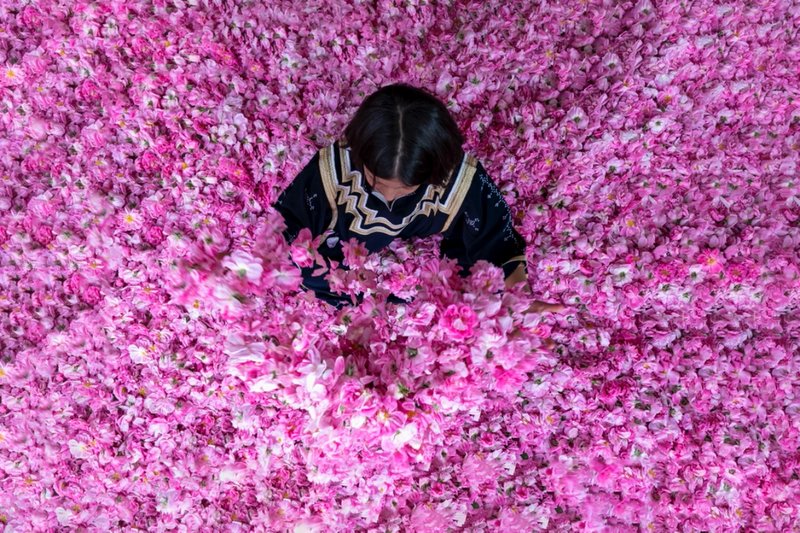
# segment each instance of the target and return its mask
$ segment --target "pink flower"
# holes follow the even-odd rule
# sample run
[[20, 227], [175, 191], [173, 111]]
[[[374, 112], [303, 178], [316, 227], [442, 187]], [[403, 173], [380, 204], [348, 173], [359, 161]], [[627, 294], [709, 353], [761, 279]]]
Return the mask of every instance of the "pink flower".
[[429, 504], [416, 506], [411, 516], [410, 526], [412, 531], [416, 531], [423, 532], [446, 531], [452, 527], [453, 523], [448, 513], [433, 507]]
[[520, 390], [528, 378], [526, 374], [516, 369], [511, 369], [507, 370], [500, 367], [496, 367], [493, 373], [495, 380], [495, 386], [497, 391], [504, 392], [511, 392]]
[[701, 265], [708, 273], [717, 273], [723, 270], [723, 263], [718, 250], [714, 249], [705, 251], [699, 254], [697, 258], [697, 263]]
[[467, 304], [452, 304], [448, 306], [440, 319], [440, 324], [448, 334], [452, 340], [463, 340], [471, 337], [474, 333], [474, 328], [478, 321], [478, 318], [474, 311]]
[[728, 265], [727, 272], [732, 280], [739, 283], [753, 281], [758, 277], [760, 269], [753, 261], [742, 261], [741, 262]]
[[607, 402], [613, 402], [620, 397], [624, 397], [631, 391], [633, 384], [630, 379], [623, 378], [604, 382], [599, 391], [600, 398]]
[[[3, 114], [5, 166], [0, 176], [0, 333], [2, 395], [0, 520], [9, 531], [219, 529], [265, 531], [565, 531], [798, 530], [799, 403], [795, 389], [800, 201], [796, 149], [800, 112], [789, 69], [772, 68], [773, 90], [765, 99], [743, 73], [741, 57], [794, 59], [790, 33], [747, 23], [747, 11], [722, 5], [695, 13], [699, 29], [722, 23], [727, 62], [709, 37], [663, 45], [645, 31], [617, 32], [620, 21], [591, 5], [578, 26], [559, 28], [568, 12], [528, 2], [465, 3], [462, 18], [433, 2], [384, 2], [380, 10], [348, 10], [352, 28], [339, 33], [313, 10], [263, 9], [242, 1], [235, 11], [201, 9], [182, 19], [167, 0], [154, 0], [155, 16], [129, 19], [130, 6], [101, 2], [77, 7], [70, 21], [41, 1], [3, 12], [16, 41], [0, 54], [12, 106]], [[332, 288], [365, 297], [357, 304], [336, 310], [300, 288], [300, 264], [324, 273], [318, 240], [307, 229], [290, 245], [283, 239], [284, 220], [270, 205], [316, 151], [334, 139], [364, 96], [380, 85], [402, 80], [434, 91], [457, 116], [471, 154], [489, 154], [484, 164], [511, 209], [513, 224], [527, 244], [532, 295], [571, 305], [565, 313], [527, 313], [533, 296], [524, 290], [505, 291], [502, 270], [479, 260], [468, 277], [458, 276], [454, 260], [440, 260], [443, 235], [397, 240], [375, 254], [356, 239], [343, 245], [346, 267], [329, 274]], [[624, 25], [654, 18], [652, 0], [629, 9]], [[31, 413], [42, 415], [45, 445], [31, 433]], [[345, 199], [336, 187], [322, 192], [324, 204]], [[681, 27], [679, 17], [661, 17], [666, 33]], [[414, 300], [398, 305], [385, 302], [388, 292]], [[553, 351], [538, 349], [548, 336], [559, 342]]]
[[78, 96], [85, 101], [98, 101], [102, 99], [103, 91], [99, 85], [93, 79], [86, 79], [80, 86], [77, 91]]
[[344, 257], [344, 264], [352, 268], [357, 268], [362, 267], [369, 253], [365, 245], [355, 239], [351, 239], [346, 242], [342, 242], [342, 250]]
[[220, 174], [235, 184], [241, 186], [252, 187], [253, 181], [248, 171], [240, 164], [236, 160], [226, 157], [221, 157], [219, 163], [219, 167], [218, 167]]
[[44, 195], [40, 195], [30, 200], [28, 204], [28, 212], [32, 214], [39, 219], [45, 219], [51, 216], [56, 212], [58, 204], [57, 200], [48, 197]]
[[669, 262], [663, 262], [653, 266], [653, 274], [656, 280], [660, 282], [672, 282], [673, 280], [682, 281], [686, 276], [688, 271], [685, 265], [678, 261], [671, 261]]
[[84, 276], [78, 272], [75, 272], [69, 276], [69, 277], [64, 283], [65, 290], [69, 293], [74, 294], [80, 294], [88, 284], [88, 283]]
[[290, 252], [292, 260], [297, 266], [304, 268], [314, 265], [314, 258], [315, 256], [313, 246], [311, 239], [311, 232], [307, 228], [303, 228], [290, 246]]
[[37, 227], [34, 231], [33, 238], [39, 243], [44, 246], [48, 245], [50, 243], [54, 240], [54, 236], [50, 227], [48, 226], [42, 225]]
[[144, 172], [155, 172], [161, 169], [162, 164], [159, 157], [155, 151], [151, 149], [139, 155], [136, 162], [139, 169]]
[[163, 242], [164, 238], [161, 226], [157, 225], [151, 225], [148, 227], [146, 227], [143, 238], [148, 243], [155, 246]]
[[465, 481], [469, 487], [476, 491], [481, 490], [485, 490], [488, 486], [490, 491], [496, 485], [503, 469], [499, 461], [492, 457], [480, 452], [476, 454], [471, 454], [465, 458], [461, 471]]
[[80, 295], [81, 299], [87, 303], [91, 305], [95, 305], [101, 301], [102, 297], [101, 293], [99, 288], [95, 286], [88, 286]]
[[47, 333], [43, 326], [37, 322], [30, 322], [27, 326], [26, 330], [25, 335], [31, 342], [37, 343], [45, 337]]
[[22, 10], [20, 14], [19, 19], [23, 26], [32, 29], [37, 28], [41, 24], [42, 20], [41, 14], [39, 10], [29, 5]]

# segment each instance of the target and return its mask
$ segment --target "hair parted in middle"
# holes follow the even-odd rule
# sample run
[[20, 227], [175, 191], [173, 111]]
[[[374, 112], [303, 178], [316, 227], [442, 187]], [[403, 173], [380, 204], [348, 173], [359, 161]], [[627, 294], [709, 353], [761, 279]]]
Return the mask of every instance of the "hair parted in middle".
[[380, 88], [365, 99], [344, 131], [345, 143], [350, 149], [352, 159], [358, 169], [368, 168], [377, 177], [388, 179], [400, 179], [407, 187], [424, 184], [439, 185], [445, 184], [463, 156], [463, 136], [446, 106], [436, 97], [424, 90], [404, 83], [397, 83]]

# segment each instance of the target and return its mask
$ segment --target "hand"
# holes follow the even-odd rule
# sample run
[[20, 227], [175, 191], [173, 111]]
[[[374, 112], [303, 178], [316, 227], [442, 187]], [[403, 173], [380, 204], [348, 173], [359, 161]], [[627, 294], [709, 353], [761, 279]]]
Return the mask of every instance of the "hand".
[[529, 308], [529, 312], [539, 313], [546, 312], [551, 312], [556, 313], [561, 311], [565, 309], [564, 305], [556, 303], [550, 303], [536, 300]]
[[527, 278], [526, 272], [523, 265], [521, 263], [505, 280], [505, 288], [509, 289], [515, 285], [526, 280]]

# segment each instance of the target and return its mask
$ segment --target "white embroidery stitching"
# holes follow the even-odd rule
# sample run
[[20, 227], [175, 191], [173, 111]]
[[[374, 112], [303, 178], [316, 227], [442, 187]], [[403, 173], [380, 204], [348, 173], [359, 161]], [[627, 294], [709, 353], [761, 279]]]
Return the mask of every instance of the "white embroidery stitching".
[[513, 227], [510, 216], [510, 209], [508, 208], [504, 198], [499, 190], [484, 171], [479, 172], [479, 177], [481, 181], [481, 192], [483, 193], [485, 187], [489, 189], [488, 198], [490, 200], [495, 199], [496, 201], [494, 205], [497, 209], [504, 203], [506, 207], [506, 213], [503, 217], [505, 224], [503, 231], [504, 235], [504, 242], [515, 238], [513, 231]]
[[314, 211], [315, 210], [314, 199], [315, 201], [318, 195], [319, 194], [315, 193], [314, 194], [310, 196], [307, 193], [305, 199], [306, 199], [306, 203], [310, 211]]
[[464, 215], [465, 219], [465, 223], [470, 227], [477, 232], [480, 228], [479, 229], [479, 224], [480, 220], [478, 216], [473, 219], [469, 217], [468, 212], [465, 211]]

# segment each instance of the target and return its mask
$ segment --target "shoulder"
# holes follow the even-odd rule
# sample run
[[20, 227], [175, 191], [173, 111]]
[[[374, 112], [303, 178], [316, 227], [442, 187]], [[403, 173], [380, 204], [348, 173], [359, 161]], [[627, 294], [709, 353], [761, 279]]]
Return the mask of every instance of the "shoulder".
[[464, 156], [462, 163], [455, 177], [454, 192], [458, 192], [460, 188], [460, 196], [465, 200], [473, 201], [482, 196], [485, 196], [494, 185], [485, 167], [479, 159], [474, 155], [467, 152]]
[[448, 197], [452, 195], [458, 196], [466, 192], [471, 186], [481, 167], [480, 163], [474, 155], [465, 151], [461, 158], [452, 171], [446, 183], [440, 186], [441, 192], [444, 197]]
[[473, 180], [473, 191], [482, 195], [491, 197], [496, 195], [502, 197], [502, 194], [496, 182], [490, 177], [489, 173], [482, 163], [476, 159], [474, 179]]
[[442, 232], [446, 232], [454, 223], [463, 210], [464, 204], [473, 193], [476, 183], [480, 163], [474, 155], [465, 151], [460, 161], [454, 169], [447, 183], [438, 187], [434, 187], [438, 196], [438, 211], [444, 213], [446, 217], [443, 227]]
[[343, 162], [347, 156], [342, 153], [344, 150], [337, 139], [319, 149], [315, 155], [316, 165], [323, 183], [327, 186], [331, 187], [340, 182], [343, 169]]

